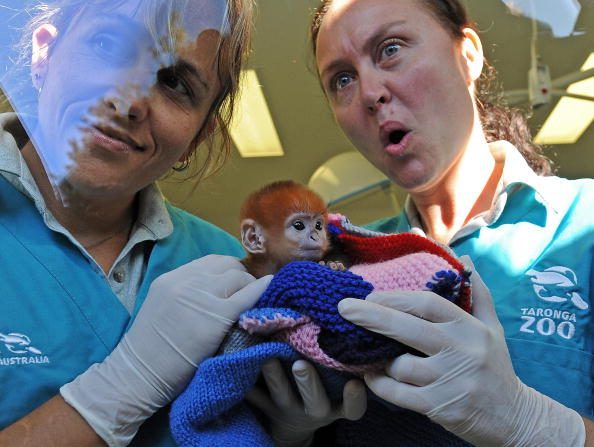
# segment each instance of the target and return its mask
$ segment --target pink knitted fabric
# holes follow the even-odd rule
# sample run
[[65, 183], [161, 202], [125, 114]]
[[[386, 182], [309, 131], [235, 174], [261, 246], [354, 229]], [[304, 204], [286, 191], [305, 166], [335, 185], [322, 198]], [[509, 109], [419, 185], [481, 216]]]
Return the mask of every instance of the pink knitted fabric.
[[307, 316], [297, 317], [284, 315], [280, 312], [274, 312], [271, 317], [260, 315], [256, 317], [242, 317], [239, 322], [239, 326], [251, 334], [268, 335], [277, 340], [287, 343], [304, 356], [320, 364], [333, 369], [349, 372], [361, 377], [367, 372], [373, 372], [382, 369], [385, 365], [385, 361], [361, 365], [348, 365], [330, 357], [319, 346], [318, 340], [321, 328]]
[[420, 252], [407, 255], [386, 261], [370, 264], [363, 264], [353, 265], [349, 270], [353, 273], [359, 275], [372, 284], [375, 290], [382, 291], [387, 291], [404, 290], [408, 291], [419, 290], [427, 290], [427, 282], [434, 282], [433, 273], [443, 270], [447, 270], [451, 268], [450, 264], [443, 258], [433, 254], [424, 252]]
[[255, 318], [243, 317], [239, 323], [240, 327], [245, 330], [250, 334], [269, 335], [310, 322], [311, 318], [307, 316], [302, 316], [297, 318], [286, 316], [277, 311], [272, 318]]
[[340, 362], [328, 356], [321, 348], [318, 343], [318, 338], [321, 328], [313, 322], [309, 322], [295, 327], [292, 330], [280, 332], [274, 335], [277, 340], [287, 342], [296, 350], [307, 358], [311, 359], [320, 364], [333, 369], [343, 371], [349, 372], [361, 377], [368, 372], [374, 372], [383, 369], [386, 363], [385, 361], [370, 364], [360, 365], [348, 365]]

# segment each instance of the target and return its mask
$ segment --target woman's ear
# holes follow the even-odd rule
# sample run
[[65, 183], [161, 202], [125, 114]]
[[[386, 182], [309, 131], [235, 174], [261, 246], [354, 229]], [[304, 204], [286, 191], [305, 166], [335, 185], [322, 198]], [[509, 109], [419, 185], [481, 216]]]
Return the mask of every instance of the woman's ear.
[[484, 58], [482, 44], [478, 35], [472, 28], [466, 28], [462, 31], [464, 35], [461, 46], [461, 53], [466, 66], [467, 83], [474, 83], [481, 75], [484, 63]]
[[49, 49], [50, 45], [54, 42], [57, 37], [58, 33], [57, 29], [51, 24], [44, 24], [39, 27], [33, 32], [32, 41], [32, 59], [31, 72], [33, 84], [36, 89], [40, 90], [44, 82], [48, 67]]

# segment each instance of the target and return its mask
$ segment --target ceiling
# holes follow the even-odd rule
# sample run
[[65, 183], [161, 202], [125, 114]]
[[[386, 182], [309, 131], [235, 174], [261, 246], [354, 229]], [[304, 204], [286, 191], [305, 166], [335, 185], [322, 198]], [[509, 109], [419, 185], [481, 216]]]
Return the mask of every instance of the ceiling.
[[[196, 186], [193, 180], [180, 181], [181, 177], [175, 176], [161, 182], [164, 193], [172, 202], [236, 235], [238, 234], [238, 214], [242, 201], [250, 192], [271, 181], [283, 179], [293, 179], [305, 183], [320, 164], [335, 155], [353, 148], [337, 127], [329, 110], [312, 69], [307, 32], [309, 19], [319, 0], [258, 0], [258, 13], [253, 53], [249, 65], [256, 69], [285, 153], [282, 157], [260, 158], [242, 158], [234, 150], [225, 170]], [[511, 15], [500, 0], [466, 0], [471, 15], [477, 23], [488, 58], [498, 71], [504, 88], [510, 90], [526, 88], [530, 56], [531, 20]], [[594, 48], [594, 0], [580, 0], [582, 10], [575, 30], [584, 32], [568, 38], [557, 39], [543, 27], [539, 35], [539, 51], [543, 62], [549, 65], [552, 79], [579, 69]], [[558, 175], [571, 178], [582, 177], [594, 177], [594, 126], [592, 124], [577, 144], [552, 147], [545, 151], [556, 163]], [[390, 188], [350, 201], [339, 209], [357, 223], [393, 214], [403, 201], [403, 193]], [[530, 123], [536, 130], [553, 108], [550, 104], [535, 111]]]

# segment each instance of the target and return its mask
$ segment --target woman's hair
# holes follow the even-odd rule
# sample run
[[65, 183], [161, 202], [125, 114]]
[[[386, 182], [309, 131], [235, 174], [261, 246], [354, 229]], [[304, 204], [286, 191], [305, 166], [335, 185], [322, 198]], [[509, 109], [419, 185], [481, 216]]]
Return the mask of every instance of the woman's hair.
[[[226, 3], [226, 14], [218, 50], [217, 71], [221, 89], [212, 105], [201, 129], [197, 130], [197, 137], [216, 125], [216, 132], [210, 132], [205, 141], [207, 150], [200, 154], [200, 159], [192, 176], [199, 180], [220, 170], [230, 154], [231, 140], [229, 129], [239, 92], [241, 71], [249, 55], [254, 13], [254, 0], [212, 0]], [[46, 23], [53, 24], [60, 32], [59, 37], [66, 34], [70, 25], [90, 7], [96, 8], [102, 6], [111, 9], [126, 0], [52, 0], [36, 2], [36, 6], [27, 12], [32, 17], [24, 28], [21, 40], [18, 46], [19, 53], [14, 72], [22, 84], [18, 89], [32, 89], [30, 80], [31, 37], [35, 29]], [[174, 31], [179, 25], [178, 21], [183, 19], [177, 11], [184, 11], [194, 0], [142, 0], [142, 7], [147, 13], [145, 20], [155, 42], [163, 42], [157, 30], [162, 29], [164, 21], [169, 37], [168, 45], [174, 46], [176, 37], [184, 34]], [[37, 103], [26, 105], [21, 111], [30, 114], [36, 110]], [[215, 149], [215, 138], [218, 134], [218, 147]], [[28, 96], [36, 99], [36, 94]], [[197, 151], [194, 147], [192, 155]]]
[[[476, 90], [476, 101], [482, 125], [488, 142], [500, 140], [507, 140], [516, 146], [527, 162], [538, 175], [552, 175], [552, 163], [542, 152], [542, 148], [534, 143], [527, 121], [525, 113], [520, 110], [506, 106], [502, 100], [501, 90], [496, 82], [496, 70], [486, 62], [486, 67], [477, 83]], [[468, 27], [476, 29], [475, 25], [471, 22], [465, 9], [459, 0], [417, 0], [423, 3], [427, 9], [453, 38], [460, 39], [464, 38], [463, 30]], [[320, 28], [325, 17], [332, 4], [332, 0], [321, 0], [321, 4], [314, 14], [310, 28], [313, 53], [315, 57], [317, 50], [317, 40]]]

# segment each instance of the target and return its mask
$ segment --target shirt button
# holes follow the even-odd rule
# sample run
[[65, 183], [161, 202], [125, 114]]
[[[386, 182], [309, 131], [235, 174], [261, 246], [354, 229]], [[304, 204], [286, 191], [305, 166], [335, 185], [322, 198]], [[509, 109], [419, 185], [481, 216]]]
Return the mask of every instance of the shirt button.
[[115, 271], [113, 277], [114, 275], [114, 280], [119, 283], [120, 283], [124, 282], [125, 276], [125, 274], [124, 273], [120, 271]]

